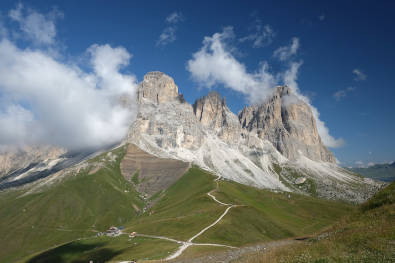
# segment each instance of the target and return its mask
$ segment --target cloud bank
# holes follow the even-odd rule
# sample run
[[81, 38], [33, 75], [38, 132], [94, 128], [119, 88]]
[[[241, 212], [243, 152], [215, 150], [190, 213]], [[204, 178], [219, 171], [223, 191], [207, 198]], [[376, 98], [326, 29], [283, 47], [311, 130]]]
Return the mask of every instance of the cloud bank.
[[[21, 48], [11, 39], [4, 37], [0, 40], [0, 128], [0, 146], [8, 145], [47, 144], [65, 147], [71, 150], [109, 145], [120, 141], [126, 133], [129, 125], [135, 117], [136, 112], [134, 104], [127, 107], [121, 105], [120, 100], [122, 96], [128, 96], [133, 102], [136, 93], [137, 81], [134, 75], [119, 72], [128, 65], [132, 55], [123, 47], [112, 47], [108, 45], [91, 45], [82, 56], [88, 58], [88, 62], [83, 68], [75, 64], [62, 61], [44, 49], [29, 47]], [[52, 27], [53, 21], [32, 10], [24, 14], [20, 11], [10, 12], [11, 17], [24, 24], [32, 14], [40, 18], [40, 31], [25, 29], [22, 25], [19, 33], [29, 37], [32, 42], [38, 41], [42, 44], [54, 44], [56, 30]]]
[[[193, 54], [191, 59], [187, 63], [187, 69], [190, 73], [192, 78], [202, 86], [210, 88], [215, 85], [222, 85], [227, 88], [240, 92], [245, 95], [248, 101], [253, 104], [262, 103], [267, 97], [271, 95], [275, 86], [280, 85], [287, 85], [294, 90], [295, 94], [301, 99], [310, 105], [314, 116], [316, 118], [318, 131], [324, 144], [329, 147], [339, 147], [345, 142], [341, 139], [336, 139], [330, 135], [329, 131], [324, 122], [319, 119], [319, 113], [317, 109], [311, 105], [309, 99], [300, 93], [297, 83], [298, 71], [303, 61], [287, 61], [288, 68], [282, 72], [274, 73], [270, 72], [269, 64], [265, 61], [261, 61], [259, 68], [253, 72], [248, 72], [245, 65], [236, 59], [232, 52], [236, 49], [230, 44], [235, 37], [232, 27], [226, 27], [223, 31], [204, 38], [202, 48]], [[275, 56], [282, 61], [290, 59], [297, 51], [299, 47], [299, 39], [293, 38], [290, 46], [281, 47]]]

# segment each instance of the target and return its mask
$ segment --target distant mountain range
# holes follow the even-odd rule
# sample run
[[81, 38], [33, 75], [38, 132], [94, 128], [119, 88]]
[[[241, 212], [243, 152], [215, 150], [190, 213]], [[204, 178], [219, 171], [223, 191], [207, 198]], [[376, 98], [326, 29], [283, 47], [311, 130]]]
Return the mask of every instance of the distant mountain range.
[[395, 180], [395, 162], [391, 162], [393, 163], [381, 164], [376, 164], [372, 166], [365, 168], [351, 168], [350, 170], [365, 177], [386, 182], [391, 182]]

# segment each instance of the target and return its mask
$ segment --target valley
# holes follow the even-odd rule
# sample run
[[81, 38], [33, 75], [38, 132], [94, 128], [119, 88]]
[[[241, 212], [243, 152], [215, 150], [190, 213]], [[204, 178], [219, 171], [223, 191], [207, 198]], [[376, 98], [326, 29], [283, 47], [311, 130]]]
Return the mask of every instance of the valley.
[[[121, 162], [127, 151], [127, 145], [108, 153], [104, 153], [89, 161], [90, 166], [79, 172], [63, 179], [62, 183], [51, 187], [44, 187], [26, 195], [27, 189], [0, 193], [2, 202], [0, 212], [3, 219], [0, 226], [0, 232], [4, 238], [1, 244], [7, 253], [1, 255], [1, 262], [82, 262], [89, 259], [93, 259], [120, 261], [132, 258], [143, 259], [178, 259], [178, 256], [200, 253], [198, 248], [204, 247], [224, 250], [247, 245], [313, 234], [354, 209], [353, 205], [291, 193], [270, 191], [247, 186], [226, 180], [217, 180], [217, 177], [195, 166], [191, 167], [185, 174], [167, 189], [151, 196], [154, 204], [143, 213], [143, 209], [148, 200], [134, 189], [133, 183], [126, 181], [121, 172]], [[122, 225], [124, 235], [116, 237], [96, 237], [97, 233], [105, 231], [111, 225]], [[137, 232], [136, 238], [128, 238], [129, 232]], [[99, 162], [101, 169], [95, 169]], [[170, 239], [155, 238], [158, 236]], [[29, 242], [34, 237], [35, 242]]]

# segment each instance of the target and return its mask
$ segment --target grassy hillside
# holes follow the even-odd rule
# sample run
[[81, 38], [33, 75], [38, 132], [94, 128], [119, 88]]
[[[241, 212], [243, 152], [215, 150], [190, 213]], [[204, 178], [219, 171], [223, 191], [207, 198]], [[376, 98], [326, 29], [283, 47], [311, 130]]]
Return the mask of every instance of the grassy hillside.
[[232, 209], [222, 222], [200, 237], [195, 241], [204, 242], [220, 242], [236, 246], [272, 240], [309, 235], [331, 224], [335, 220], [354, 208], [348, 204], [330, 201], [292, 193], [278, 193], [247, 186], [229, 181], [220, 181], [219, 185], [219, 189], [216, 195], [220, 200], [229, 203], [243, 205]]
[[393, 183], [375, 195], [372, 199], [361, 205], [358, 210], [342, 219], [330, 229], [308, 242], [279, 248], [245, 258], [242, 262], [254, 263], [259, 262], [266, 262], [270, 263], [279, 262], [287, 263], [298, 262], [321, 262], [325, 263], [338, 262], [370, 262], [374, 263], [385, 262], [394, 262], [395, 218], [395, 183]]
[[[139, 237], [130, 240], [125, 234], [119, 237], [95, 237], [97, 231], [103, 231], [111, 225], [124, 226], [126, 232], [135, 231], [142, 234], [158, 235], [185, 241], [213, 222], [225, 211], [226, 207], [215, 202], [206, 194], [216, 188], [215, 177], [194, 166], [180, 179], [168, 189], [153, 195], [154, 205], [148, 209], [144, 210], [145, 203], [133, 189], [133, 184], [126, 181], [120, 173], [119, 164], [125, 150], [121, 148], [109, 155], [104, 153], [88, 163], [93, 164], [104, 160], [105, 166], [93, 173], [86, 169], [60, 183], [42, 192], [21, 197], [22, 192], [1, 193], [0, 224], [1, 245], [0, 262], [84, 262], [95, 259], [108, 260], [147, 259], [162, 258], [174, 251], [180, 245], [170, 241]], [[309, 235], [330, 225], [336, 220], [355, 208], [350, 205], [296, 194], [278, 193], [254, 188], [227, 181], [220, 181], [217, 190], [212, 193], [221, 201], [241, 205], [231, 209], [227, 215], [216, 225], [197, 238], [194, 242], [223, 244], [237, 246], [291, 237]], [[188, 254], [206, 250], [192, 247], [185, 252]]]
[[106, 159], [106, 155], [97, 157], [95, 161], [102, 160], [105, 166], [93, 174], [89, 174], [89, 169], [85, 169], [73, 176], [69, 176], [63, 182], [41, 192], [23, 196], [24, 191], [9, 191], [0, 193], [0, 262], [13, 262], [17, 259], [31, 254], [81, 237], [94, 236], [97, 231], [103, 231], [111, 225], [123, 225], [137, 215], [133, 206], [140, 208], [143, 203], [131, 187], [131, 183], [126, 182], [120, 172], [119, 163], [124, 154], [124, 148], [119, 148], [112, 153], [116, 158], [112, 161]]

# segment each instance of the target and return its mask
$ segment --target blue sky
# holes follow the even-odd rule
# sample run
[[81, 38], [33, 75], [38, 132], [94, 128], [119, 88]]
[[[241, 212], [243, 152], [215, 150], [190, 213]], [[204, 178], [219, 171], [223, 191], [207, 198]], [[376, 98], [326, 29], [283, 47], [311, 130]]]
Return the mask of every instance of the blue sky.
[[[172, 76], [187, 100], [191, 103], [210, 89], [217, 90], [226, 97], [229, 106], [236, 114], [249, 100], [248, 91], [237, 91], [237, 87], [230, 87], [223, 76], [208, 80], [188, 68], [188, 63], [203, 46], [203, 38], [208, 37], [213, 44], [213, 35], [218, 33], [226, 50], [239, 65], [243, 65], [249, 77], [259, 71], [263, 61], [267, 63], [269, 72], [274, 76], [286, 71], [292, 63], [301, 63], [297, 73], [297, 83], [300, 93], [310, 98], [310, 102], [317, 109], [331, 136], [344, 141], [342, 146], [331, 149], [343, 165], [350, 166], [395, 160], [394, 120], [395, 78], [394, 70], [395, 53], [394, 16], [395, 4], [390, 1], [325, 1], [130, 1], [22, 1], [22, 14], [27, 17], [32, 12], [43, 14], [47, 23], [52, 21], [55, 28], [55, 35], [50, 35], [51, 41], [38, 42], [32, 38], [24, 37], [20, 21], [10, 18], [10, 11], [17, 8], [15, 1], [3, 0], [0, 4], [0, 22], [7, 33], [4, 37], [20, 49], [40, 50], [60, 63], [68, 64], [75, 60], [81, 70], [93, 70], [85, 63], [87, 48], [97, 45], [88, 52], [91, 56], [115, 50], [103, 48], [107, 43], [111, 48], [122, 47], [131, 55], [130, 62], [121, 68], [121, 73], [134, 75], [138, 83], [147, 71], [157, 70], [162, 71]], [[288, 58], [281, 60], [279, 56], [272, 55], [281, 47], [288, 48]], [[298, 38], [297, 51], [291, 52], [292, 38]], [[29, 99], [19, 99], [18, 103], [29, 109]], [[125, 54], [118, 50], [117, 54], [125, 58]], [[233, 29], [225, 35], [224, 28]], [[7, 97], [2, 89], [3, 99]], [[209, 89], [208, 84], [213, 84]]]

